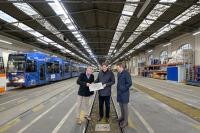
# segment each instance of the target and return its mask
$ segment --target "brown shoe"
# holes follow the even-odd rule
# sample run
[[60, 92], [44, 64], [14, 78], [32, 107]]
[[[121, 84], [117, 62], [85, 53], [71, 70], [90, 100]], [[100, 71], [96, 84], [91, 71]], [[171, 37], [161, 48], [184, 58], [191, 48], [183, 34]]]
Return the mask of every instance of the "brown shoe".
[[109, 118], [106, 118], [106, 123], [109, 123], [110, 122]]
[[98, 119], [99, 123], [102, 119], [102, 117], [99, 117]]
[[81, 125], [82, 123], [80, 119], [76, 119], [76, 123], [77, 125]]
[[124, 128], [128, 126], [128, 122], [121, 122], [120, 125], [121, 128]]
[[117, 120], [119, 123], [123, 121], [125, 119], [121, 118], [118, 118]]
[[89, 116], [85, 116], [85, 120], [86, 119], [89, 121], [91, 121], [91, 117]]

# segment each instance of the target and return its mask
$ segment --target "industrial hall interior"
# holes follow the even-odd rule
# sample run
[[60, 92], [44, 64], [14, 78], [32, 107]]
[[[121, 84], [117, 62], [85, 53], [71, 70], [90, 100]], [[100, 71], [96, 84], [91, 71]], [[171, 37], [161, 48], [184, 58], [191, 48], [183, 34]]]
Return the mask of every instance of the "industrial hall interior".
[[0, 0], [0, 133], [200, 133], [200, 0]]

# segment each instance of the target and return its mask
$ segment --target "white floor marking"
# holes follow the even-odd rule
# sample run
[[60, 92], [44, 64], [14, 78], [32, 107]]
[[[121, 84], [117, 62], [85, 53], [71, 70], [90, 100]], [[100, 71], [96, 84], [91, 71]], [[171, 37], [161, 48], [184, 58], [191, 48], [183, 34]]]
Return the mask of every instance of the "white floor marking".
[[155, 133], [151, 126], [150, 126], [140, 113], [132, 106], [130, 106], [131, 108], [140, 120], [144, 125], [146, 129], [147, 129], [149, 133]]
[[77, 102], [67, 113], [57, 126], [56, 126], [52, 132], [53, 133], [57, 133], [63, 125], [73, 111], [77, 105]]
[[68, 98], [69, 96], [75, 92], [76, 91], [73, 91], [67, 95], [61, 100], [55, 104], [50, 108], [37, 117], [23, 128], [18, 131], [17, 133], [22, 133], [30, 127], [36, 122], [49, 112], [53, 109], [58, 105]]
[[0, 106], [11, 102], [13, 101], [17, 101], [16, 100], [24, 98], [24, 97], [25, 96], [14, 99], [11, 100], [0, 104]]

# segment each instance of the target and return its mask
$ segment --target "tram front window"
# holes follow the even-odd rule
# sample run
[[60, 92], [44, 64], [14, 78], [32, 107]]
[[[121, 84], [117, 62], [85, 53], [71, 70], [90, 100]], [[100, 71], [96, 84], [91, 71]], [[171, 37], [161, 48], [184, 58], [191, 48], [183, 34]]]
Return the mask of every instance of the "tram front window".
[[0, 74], [5, 73], [4, 65], [3, 61], [3, 57], [0, 57]]
[[25, 68], [25, 55], [10, 55], [8, 61], [8, 72], [24, 72]]

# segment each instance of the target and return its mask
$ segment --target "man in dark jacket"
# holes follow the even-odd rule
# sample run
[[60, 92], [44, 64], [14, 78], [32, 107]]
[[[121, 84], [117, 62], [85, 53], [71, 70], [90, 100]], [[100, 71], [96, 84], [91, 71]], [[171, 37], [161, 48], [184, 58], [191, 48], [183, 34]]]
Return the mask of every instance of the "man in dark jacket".
[[108, 65], [107, 63], [103, 63], [102, 66], [102, 70], [100, 71], [96, 80], [95, 83], [101, 82], [103, 84], [104, 88], [104, 89], [98, 91], [99, 97], [99, 119], [97, 120], [101, 121], [104, 116], [104, 102], [106, 106], [106, 121], [109, 122], [110, 106], [111, 89], [111, 86], [115, 83], [115, 79], [114, 75], [112, 71], [108, 70]]
[[130, 93], [129, 92], [129, 88], [131, 87], [132, 83], [131, 77], [129, 73], [125, 69], [125, 64], [121, 63], [118, 63], [117, 66], [118, 74], [117, 78], [118, 76], [117, 89], [117, 100], [120, 106], [121, 112], [121, 116], [118, 120], [120, 123], [120, 127], [124, 128], [125, 127], [128, 125], [128, 109], [129, 97]]
[[78, 105], [77, 110], [77, 124], [81, 124], [80, 115], [82, 109], [84, 109], [85, 114], [86, 112], [85, 118], [89, 120], [91, 120], [91, 117], [90, 119], [88, 112], [89, 114], [89, 100], [90, 96], [94, 94], [94, 92], [90, 92], [89, 90], [89, 86], [93, 81], [94, 83], [94, 78], [93, 71], [92, 67], [87, 67], [87, 69], [85, 73], [81, 73], [77, 81], [78, 82], [76, 83], [80, 85], [78, 92], [78, 96], [77, 101]]

